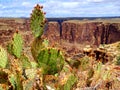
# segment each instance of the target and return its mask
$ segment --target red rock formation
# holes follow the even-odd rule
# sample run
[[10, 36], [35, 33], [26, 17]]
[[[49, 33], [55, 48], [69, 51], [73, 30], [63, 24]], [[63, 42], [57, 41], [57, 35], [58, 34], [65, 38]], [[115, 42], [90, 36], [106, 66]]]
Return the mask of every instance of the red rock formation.
[[0, 44], [2, 44], [4, 46], [6, 42], [10, 41], [12, 38], [14, 31], [15, 30], [0, 30]]
[[117, 41], [120, 41], [120, 28], [119, 27], [120, 23], [103, 23], [99, 25], [97, 25], [97, 28], [95, 32], [95, 35], [94, 35], [96, 39], [96, 43], [99, 45], [100, 44], [106, 44], [113, 43]]
[[62, 25], [62, 38], [70, 42], [76, 42], [82, 44], [83, 43], [90, 44], [94, 44], [95, 43], [95, 39], [94, 34], [97, 27], [97, 24], [100, 24], [96, 22], [86, 23], [78, 23], [80, 22], [76, 23], [68, 22], [63, 22]]
[[[31, 32], [29, 26], [30, 24], [28, 19], [15, 19], [9, 18], [11, 19], [6, 18], [2, 18], [4, 19], [0, 18], [0, 45], [1, 45], [5, 46], [8, 41], [10, 41], [13, 35], [17, 28], [18, 31], [19, 29], [19, 31], [23, 36], [25, 43], [26, 46], [29, 42], [30, 44], [30, 42], [33, 37], [31, 34]], [[27, 44], [26, 42], [27, 40]]]
[[93, 45], [93, 44], [97, 45], [102, 44], [106, 44], [115, 42], [120, 40], [120, 23], [111, 23], [95, 22], [78, 22], [66, 21], [62, 23], [62, 38], [67, 41], [70, 42], [74, 42], [82, 44], [82, 43], [87, 44]]
[[59, 43], [60, 39], [60, 27], [58, 23], [56, 22], [49, 22], [47, 26], [47, 28], [45, 32], [45, 37], [47, 37], [47, 38], [50, 42], [52, 44], [56, 42]]
[[[66, 42], [72, 43], [85, 44], [95, 45], [104, 44], [112, 43], [120, 40], [120, 23], [116, 22], [117, 23], [113, 23], [111, 22], [107, 23], [103, 21], [100, 22], [96, 21], [64, 21], [62, 24], [62, 29], [60, 32], [60, 27], [59, 23], [55, 22], [49, 22], [47, 26], [47, 28], [45, 32], [45, 36], [49, 39], [51, 44], [58, 43], [63, 39]], [[30, 30], [30, 26], [29, 19], [11, 20], [13, 19], [0, 19], [0, 45], [1, 44], [10, 40], [12, 36], [16, 29], [17, 29], [22, 33], [25, 40], [25, 42], [29, 42], [26, 44], [29, 44], [33, 37]], [[1, 28], [2, 26], [8, 27], [7, 30]], [[62, 34], [61, 32], [62, 30]]]

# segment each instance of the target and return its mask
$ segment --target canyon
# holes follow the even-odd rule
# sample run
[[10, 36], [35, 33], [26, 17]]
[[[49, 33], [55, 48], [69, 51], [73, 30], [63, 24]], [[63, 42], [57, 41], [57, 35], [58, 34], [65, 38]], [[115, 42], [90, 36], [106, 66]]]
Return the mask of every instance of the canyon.
[[[52, 22], [48, 23], [48, 29], [46, 31], [46, 37], [49, 37], [47, 38], [51, 40], [49, 41], [57, 41], [55, 42], [62, 40], [60, 39], [67, 41], [65, 42], [74, 43], [83, 44], [83, 43], [87, 45], [97, 45], [97, 46], [101, 44], [108, 44], [116, 42], [120, 40], [120, 22], [101, 21], [99, 21], [91, 20], [93, 21], [87, 20], [88, 21], [84, 20], [80, 21], [72, 20], [67, 20], [69, 21], [64, 21], [61, 26], [56, 22]], [[62, 29], [59, 28], [62, 27]]]
[[[45, 28], [44, 36], [48, 38], [51, 44], [54, 43], [60, 43], [64, 41], [68, 43], [74, 43], [88, 45], [95, 45], [97, 46], [101, 44], [108, 44], [113, 43], [119, 41], [120, 41], [120, 19], [116, 19], [100, 20], [99, 19], [93, 20], [88, 20], [84, 19], [86, 20], [69, 20], [61, 22], [61, 23], [56, 21], [52, 21], [48, 22]], [[13, 19], [9, 18], [7, 19], [1, 18], [0, 21], [0, 44], [4, 44], [12, 39], [12, 37], [13, 33], [17, 30], [23, 34], [24, 41], [27, 42], [24, 44], [28, 44], [32, 41], [33, 37], [30, 28], [30, 24], [29, 19], [19, 19], [21, 18]]]
[[[44, 35], [42, 36], [43, 40], [44, 38], [49, 40], [49, 45], [58, 49], [59, 50], [61, 50], [65, 58], [65, 64], [61, 73], [60, 71], [60, 77], [50, 78], [55, 76], [51, 75], [45, 76], [48, 77], [45, 82], [49, 83], [48, 85], [54, 87], [52, 88], [56, 88], [56, 83], [61, 83], [61, 80], [65, 80], [66, 79], [68, 75], [73, 74], [77, 77], [77, 81], [73, 87], [74, 88], [78, 88], [74, 90], [90, 90], [94, 89], [99, 90], [97, 89], [106, 90], [104, 89], [109, 90], [110, 87], [111, 89], [112, 90], [119, 90], [120, 73], [120, 66], [119, 68], [120, 60], [120, 19], [109, 19], [105, 20], [101, 19], [91, 20], [83, 19], [85, 20], [65, 20], [60, 22], [54, 21], [48, 21], [46, 25], [45, 26]], [[34, 59], [31, 53], [31, 44], [34, 39], [34, 37], [30, 29], [30, 24], [29, 19], [17, 18], [0, 18], [0, 45], [6, 48], [7, 44], [11, 40], [15, 32], [19, 32], [22, 36], [24, 41], [23, 53], [25, 53], [22, 55], [26, 55], [33, 63]], [[25, 72], [25, 79], [27, 77], [26, 70], [34, 70], [36, 69], [25, 69], [25, 71], [23, 71], [23, 73]], [[15, 62], [18, 59], [8, 59]], [[119, 65], [116, 65], [116, 60], [118, 61], [117, 64]], [[9, 58], [11, 58], [10, 55]]]

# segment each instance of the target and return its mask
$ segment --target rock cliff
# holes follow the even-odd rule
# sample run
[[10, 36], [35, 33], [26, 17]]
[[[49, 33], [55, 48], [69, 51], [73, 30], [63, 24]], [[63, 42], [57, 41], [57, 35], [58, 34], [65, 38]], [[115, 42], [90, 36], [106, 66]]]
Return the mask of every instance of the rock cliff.
[[[45, 29], [45, 37], [47, 37], [50, 41], [51, 44], [63, 42], [64, 41], [72, 44], [73, 43], [88, 45], [95, 45], [106, 44], [113, 43], [117, 41], [120, 41], [120, 21], [115, 21], [114, 19], [114, 23], [112, 20], [107, 21], [107, 22], [103, 20], [98, 21], [96, 20], [70, 20], [66, 21], [63, 21], [61, 25], [57, 22], [48, 22]], [[29, 19], [0, 19], [0, 44], [4, 43], [10, 40], [12, 36], [16, 29], [18, 29], [23, 35], [24, 40], [25, 38], [25, 44], [29, 44], [33, 37], [32, 36], [29, 26]]]
[[79, 22], [71, 21], [66, 21], [62, 23], [62, 39], [63, 39], [69, 42], [73, 42], [80, 43], [80, 44], [84, 43], [92, 45], [106, 44], [113, 43], [120, 40], [120, 23], [113, 23], [97, 22], [83, 22], [77, 21]]
[[17, 30], [22, 34], [24, 39], [25, 45], [28, 45], [33, 37], [32, 38], [32, 34], [29, 27], [30, 25], [29, 20], [28, 19], [14, 18], [0, 18], [0, 45], [1, 45], [5, 46], [7, 42], [9, 42], [12, 38], [13, 35], [16, 30]]
[[87, 44], [91, 45], [95, 45], [106, 44], [113, 43], [119, 41], [120, 41], [120, 22], [113, 22], [97, 21], [76, 21], [70, 20], [72, 21], [64, 21], [62, 24], [62, 28], [60, 31], [60, 27], [59, 23], [55, 22], [50, 22], [48, 23], [48, 27], [46, 31], [46, 36], [50, 41], [50, 42], [54, 43], [52, 42], [57, 42], [63, 40], [66, 42], [70, 43], [74, 43], [83, 44], [83, 43], [87, 45]]
[[47, 40], [48, 38], [50, 42], [52, 44], [54, 44], [54, 42], [55, 42], [59, 43], [60, 41], [60, 27], [59, 23], [55, 22], [49, 22], [46, 26], [45, 30], [45, 34], [44, 34], [46, 38], [47, 36]]

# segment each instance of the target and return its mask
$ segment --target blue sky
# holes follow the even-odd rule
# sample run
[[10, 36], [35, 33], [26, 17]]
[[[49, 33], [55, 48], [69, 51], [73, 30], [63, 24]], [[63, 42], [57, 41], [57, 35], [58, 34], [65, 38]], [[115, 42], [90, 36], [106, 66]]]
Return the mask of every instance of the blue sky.
[[93, 17], [110, 16], [120, 16], [120, 0], [0, 0], [0, 17], [29, 17], [31, 12], [36, 3], [43, 5], [44, 6], [44, 10], [47, 14], [46, 13], [46, 17]]

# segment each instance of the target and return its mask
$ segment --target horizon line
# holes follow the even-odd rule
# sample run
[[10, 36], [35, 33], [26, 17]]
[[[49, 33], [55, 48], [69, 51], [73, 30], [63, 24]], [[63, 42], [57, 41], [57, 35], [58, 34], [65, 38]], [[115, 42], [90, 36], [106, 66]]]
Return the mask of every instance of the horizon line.
[[[84, 17], [85, 16], [81, 17], [44, 17], [47, 18], [120, 18], [120, 16], [96, 16], [92, 17], [94, 16]], [[21, 17], [23, 16], [19, 17], [4, 17], [0, 16], [0, 18], [31, 18], [29, 17], [23, 17], [25, 16]]]

